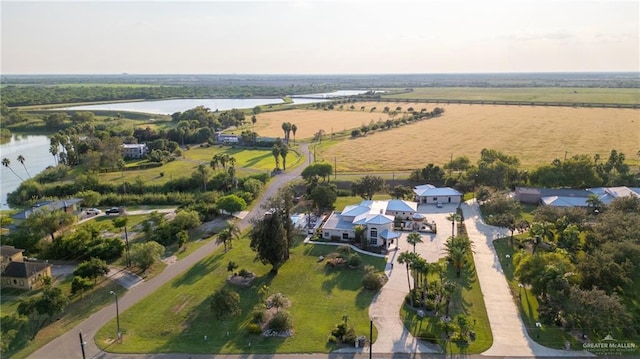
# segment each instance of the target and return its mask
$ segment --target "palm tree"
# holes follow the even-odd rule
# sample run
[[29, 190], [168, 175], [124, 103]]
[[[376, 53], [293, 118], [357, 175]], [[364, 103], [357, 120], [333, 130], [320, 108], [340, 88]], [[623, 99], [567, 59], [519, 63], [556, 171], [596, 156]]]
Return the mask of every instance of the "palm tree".
[[452, 237], [455, 237], [455, 222], [457, 221], [461, 221], [462, 218], [461, 217], [458, 213], [451, 213], [450, 215], [445, 218], [450, 221], [451, 221], [452, 227]]
[[207, 190], [207, 183], [209, 176], [209, 167], [204, 164], [199, 164], [197, 168], [198, 173], [202, 176], [204, 191], [205, 193]]
[[597, 194], [593, 193], [591, 193], [586, 200], [586, 203], [589, 208], [592, 208], [592, 212], [595, 213], [599, 210], [603, 203], [600, 199]]
[[213, 156], [211, 161], [210, 164], [211, 167], [214, 171], [218, 169], [217, 168], [219, 163], [219, 154], [217, 154]]
[[292, 126], [291, 123], [287, 122], [283, 122], [282, 124], [282, 128], [284, 133], [284, 142], [287, 143], [289, 142], [289, 136], [291, 129]]
[[423, 243], [423, 241], [421, 235], [417, 232], [413, 232], [408, 235], [407, 240], [408, 243], [413, 246], [413, 251], [415, 254], [416, 250], [416, 244], [419, 243]]
[[280, 146], [279, 148], [275, 143], [272, 149], [272, 154], [274, 157], [276, 164], [276, 170], [280, 169], [279, 168]]
[[271, 301], [271, 302], [274, 308], [275, 307], [277, 312], [279, 312], [279, 309], [285, 306], [286, 300], [285, 296], [280, 293], [277, 293], [272, 296]]
[[403, 264], [405, 264], [407, 273], [407, 280], [409, 289], [409, 293], [410, 303], [413, 308], [413, 302], [411, 292], [410, 268], [410, 265], [415, 261], [416, 255], [417, 254], [405, 251], [398, 256], [398, 263]]
[[286, 170], [286, 159], [289, 150], [287, 145], [285, 144], [283, 144], [280, 148], [280, 156], [282, 157], [283, 169], [284, 170]]
[[228, 247], [228, 243], [231, 239], [231, 235], [228, 229], [223, 229], [218, 235], [216, 239], [216, 243], [218, 244], [223, 243], [224, 247], [224, 251], [227, 252], [229, 248]]
[[30, 179], [31, 177], [24, 163], [25, 161], [25, 160], [24, 156], [20, 154], [17, 158], [17, 161], [22, 164], [26, 172], [29, 177]]
[[295, 139], [297, 128], [298, 127], [294, 124], [292, 124], [291, 127], [291, 131], [293, 132], [294, 140], [294, 146], [295, 144]]
[[235, 222], [228, 222], [228, 226], [226, 230], [229, 234], [229, 249], [232, 249], [232, 242], [234, 239], [237, 240], [240, 238], [241, 232], [240, 228], [239, 228]]
[[2, 165], [10, 170], [16, 176], [22, 181], [24, 181], [24, 179], [15, 172], [10, 166], [10, 160], [6, 157], [2, 159]]
[[546, 238], [552, 241], [555, 236], [553, 231], [555, 228], [552, 223], [544, 222], [537, 222], [532, 225], [530, 231], [533, 236], [535, 240], [534, 244], [533, 253], [536, 253], [538, 245]]
[[464, 248], [455, 246], [456, 247], [452, 247], [448, 254], [448, 258], [451, 262], [453, 266], [456, 270], [456, 277], [459, 278], [461, 274], [461, 269], [465, 266], [466, 252]]

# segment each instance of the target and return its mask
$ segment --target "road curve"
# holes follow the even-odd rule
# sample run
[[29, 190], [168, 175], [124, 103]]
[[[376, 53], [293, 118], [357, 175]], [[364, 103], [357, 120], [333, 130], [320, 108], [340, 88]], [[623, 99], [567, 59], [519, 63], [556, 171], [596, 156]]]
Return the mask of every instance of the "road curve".
[[[103, 308], [86, 319], [68, 332], [45, 345], [30, 355], [29, 358], [40, 359], [48, 359], [57, 358], [64, 359], [81, 357], [79, 333], [82, 333], [85, 344], [86, 358], [117, 358], [122, 356], [101, 351], [95, 343], [94, 338], [98, 330], [106, 323], [115, 317], [115, 303]], [[211, 240], [188, 256], [167, 267], [163, 272], [153, 278], [134, 287], [119, 298], [119, 311], [123, 312], [149, 295], [165, 284], [214, 252], [218, 246], [215, 241]], [[307, 162], [294, 169], [275, 176], [270, 184], [263, 192], [250, 213], [237, 224], [241, 230], [248, 227], [252, 218], [262, 215], [263, 211], [262, 205], [284, 185], [300, 176], [301, 171], [313, 160], [310, 156]], [[301, 157], [304, 158], [303, 154], [311, 155], [308, 150], [308, 144], [300, 144]]]

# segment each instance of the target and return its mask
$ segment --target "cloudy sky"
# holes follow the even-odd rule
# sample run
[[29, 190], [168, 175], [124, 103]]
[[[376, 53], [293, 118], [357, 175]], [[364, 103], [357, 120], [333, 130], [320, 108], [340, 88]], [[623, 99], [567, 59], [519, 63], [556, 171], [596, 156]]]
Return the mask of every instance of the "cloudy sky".
[[337, 1], [228, 1], [181, 2], [151, 1], [133, 2], [111, 1], [96, 2], [80, 1], [58, 2], [9, 1], [2, 0], [0, 4], [1, 18], [1, 58], [0, 69], [3, 74], [187, 74], [320, 74], [530, 72], [583, 71], [640, 71], [640, 1], [508, 0]]

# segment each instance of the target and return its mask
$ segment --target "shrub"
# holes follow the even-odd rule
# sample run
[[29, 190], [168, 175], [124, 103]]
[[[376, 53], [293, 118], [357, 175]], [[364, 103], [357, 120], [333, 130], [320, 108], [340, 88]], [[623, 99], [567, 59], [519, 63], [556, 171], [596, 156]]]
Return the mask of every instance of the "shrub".
[[341, 253], [346, 254], [350, 254], [352, 250], [350, 246], [346, 245], [340, 245], [338, 248], [338, 252]]
[[249, 333], [254, 334], [260, 334], [262, 333], [262, 329], [260, 325], [255, 323], [251, 323], [247, 325], [247, 329]]
[[241, 312], [240, 303], [240, 295], [236, 292], [224, 288], [214, 293], [212, 297], [211, 303], [211, 307], [215, 315], [218, 319], [229, 316], [233, 316]]
[[362, 263], [362, 261], [359, 255], [355, 253], [351, 255], [348, 260], [348, 263], [350, 267], [359, 267]]
[[362, 283], [364, 288], [370, 290], [379, 290], [384, 284], [384, 280], [382, 276], [374, 272], [368, 272], [363, 276]]
[[329, 343], [337, 344], [338, 343], [338, 339], [333, 335], [329, 335], [328, 340]]
[[258, 308], [254, 310], [252, 314], [252, 320], [256, 323], [263, 323], [265, 320], [266, 316], [265, 312], [262, 308]]
[[242, 277], [245, 278], [249, 277], [253, 274], [251, 272], [245, 269], [241, 269], [238, 274]]
[[283, 332], [288, 330], [292, 328], [293, 324], [293, 320], [289, 312], [283, 310], [276, 313], [273, 317], [269, 322], [268, 327], [270, 329], [277, 332]]

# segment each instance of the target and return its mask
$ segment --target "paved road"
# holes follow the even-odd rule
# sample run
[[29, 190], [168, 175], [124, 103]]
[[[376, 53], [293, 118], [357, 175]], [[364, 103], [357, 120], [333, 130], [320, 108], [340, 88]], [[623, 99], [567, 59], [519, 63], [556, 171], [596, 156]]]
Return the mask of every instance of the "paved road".
[[[95, 313], [68, 332], [47, 344], [32, 354], [29, 358], [41, 358], [45, 359], [58, 358], [64, 359], [81, 357], [78, 333], [82, 332], [85, 343], [85, 350], [87, 358], [114, 358], [123, 357], [103, 352], [98, 348], [94, 341], [94, 337], [98, 330], [107, 322], [115, 317], [115, 304], [112, 304]], [[150, 280], [136, 286], [119, 298], [119, 310], [123, 312], [152, 293], [165, 283], [171, 280], [211, 254], [218, 246], [213, 240], [209, 242], [185, 258], [169, 266], [161, 273]], [[262, 215], [263, 211], [261, 207], [266, 201], [276, 193], [278, 189], [288, 182], [298, 177], [307, 164], [303, 164], [302, 166], [276, 176], [259, 199], [250, 214], [240, 221], [238, 225], [241, 230], [248, 226], [252, 218]], [[307, 144], [301, 144], [300, 149], [301, 153], [309, 153]]]
[[505, 229], [486, 225], [483, 221], [477, 204], [474, 199], [462, 205], [467, 232], [475, 247], [474, 259], [477, 273], [484, 299], [493, 337], [493, 345], [482, 355], [493, 356], [531, 357], [550, 356], [556, 357], [571, 356], [589, 356], [589, 352], [579, 351], [569, 351], [545, 347], [533, 341], [529, 336], [524, 323], [520, 316], [493, 245], [493, 239], [506, 236], [510, 233]]

